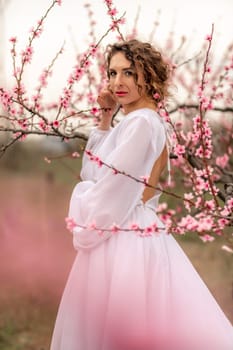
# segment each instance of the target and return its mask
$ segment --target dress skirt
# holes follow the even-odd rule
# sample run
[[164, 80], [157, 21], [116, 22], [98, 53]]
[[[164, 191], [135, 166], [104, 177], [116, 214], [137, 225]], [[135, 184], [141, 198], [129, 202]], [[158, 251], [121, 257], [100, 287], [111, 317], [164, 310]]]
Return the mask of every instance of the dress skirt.
[[[91, 249], [79, 249], [67, 282], [60, 305], [52, 338], [51, 350], [233, 350], [233, 329], [231, 324], [181, 248], [172, 235], [167, 234], [163, 228], [157, 233], [148, 234], [143, 236], [133, 231], [120, 231], [111, 235]], [[127, 219], [126, 226], [135, 222], [141, 227], [147, 227], [156, 221], [158, 227], [164, 228], [156, 214], [155, 209], [158, 197], [144, 204], [140, 201]]]

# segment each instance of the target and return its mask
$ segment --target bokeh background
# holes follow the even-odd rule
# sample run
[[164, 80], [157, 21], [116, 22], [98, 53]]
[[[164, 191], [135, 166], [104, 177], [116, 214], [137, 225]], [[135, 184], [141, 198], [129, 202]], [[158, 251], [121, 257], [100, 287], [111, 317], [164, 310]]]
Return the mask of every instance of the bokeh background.
[[[81, 153], [84, 143], [73, 142], [68, 144], [45, 138], [36, 138], [14, 145], [0, 160], [0, 322], [0, 350], [48, 350], [59, 302], [76, 252], [73, 248], [71, 235], [65, 227], [65, 218], [67, 214], [70, 196], [74, 186], [79, 179], [81, 156], [73, 159], [64, 155], [75, 150]], [[160, 44], [172, 37], [177, 43], [182, 35], [188, 37], [187, 57], [194, 55], [198, 52], [200, 42], [210, 32], [211, 24], [215, 22], [215, 46], [216, 54], [232, 40], [233, 28], [231, 24], [231, 16], [233, 8], [233, 0], [223, 0], [214, 4], [210, 1], [165, 0], [156, 2], [147, 0], [128, 1], [116, 0], [115, 4], [120, 14], [126, 12], [125, 32], [129, 34], [133, 27], [138, 13], [139, 17], [137, 27], [140, 38], [146, 40], [151, 33], [155, 22], [159, 24], [155, 40]], [[28, 89], [33, 90], [40, 73], [65, 41], [65, 50], [46, 92], [46, 99], [54, 101], [59, 95], [69, 73], [69, 68], [74, 64], [76, 51], [86, 50], [89, 44], [88, 37], [90, 28], [87, 10], [84, 1], [64, 0], [61, 7], [57, 6], [46, 21], [43, 34], [35, 47], [35, 57], [24, 78], [24, 82]], [[224, 311], [229, 319], [233, 322], [233, 260], [232, 255], [220, 249], [222, 244], [221, 239], [205, 244], [192, 234], [181, 237], [176, 237]], [[17, 35], [19, 47], [24, 47], [28, 37], [29, 30], [39, 19], [51, 2], [47, 0], [34, 1], [24, 0], [0, 0], [1, 7], [0, 18], [1, 33], [0, 52], [0, 86], [10, 87], [12, 83], [12, 64], [8, 39]], [[103, 1], [92, 0], [91, 5], [96, 23], [96, 37], [102, 36], [110, 24]], [[46, 157], [56, 157], [51, 163], [45, 162]], [[106, 44], [115, 39], [114, 34], [106, 39]]]

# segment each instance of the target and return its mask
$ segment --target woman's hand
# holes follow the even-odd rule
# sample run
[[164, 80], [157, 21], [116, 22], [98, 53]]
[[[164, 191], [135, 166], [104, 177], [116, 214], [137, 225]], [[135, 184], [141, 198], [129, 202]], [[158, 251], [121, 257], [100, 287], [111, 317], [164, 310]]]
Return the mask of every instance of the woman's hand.
[[112, 117], [117, 107], [117, 103], [112, 92], [111, 92], [109, 88], [102, 89], [97, 99], [97, 102], [102, 110], [100, 118], [101, 119], [98, 128], [102, 130], [107, 130], [109, 129], [111, 125]]

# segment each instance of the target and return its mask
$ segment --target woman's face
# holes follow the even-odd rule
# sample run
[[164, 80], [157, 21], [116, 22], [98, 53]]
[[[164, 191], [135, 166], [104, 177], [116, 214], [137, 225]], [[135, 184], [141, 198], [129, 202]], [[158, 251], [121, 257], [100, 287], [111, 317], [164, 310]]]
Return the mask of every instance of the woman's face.
[[[145, 93], [145, 84], [143, 74], [141, 69], [137, 69], [133, 67], [131, 63], [125, 56], [123, 52], [119, 52], [114, 54], [110, 61], [109, 70], [109, 78], [110, 88], [112, 91], [117, 102], [122, 105], [125, 113], [128, 113], [136, 109], [145, 107], [145, 103], [148, 99]], [[135, 72], [138, 76], [137, 85], [135, 82]]]

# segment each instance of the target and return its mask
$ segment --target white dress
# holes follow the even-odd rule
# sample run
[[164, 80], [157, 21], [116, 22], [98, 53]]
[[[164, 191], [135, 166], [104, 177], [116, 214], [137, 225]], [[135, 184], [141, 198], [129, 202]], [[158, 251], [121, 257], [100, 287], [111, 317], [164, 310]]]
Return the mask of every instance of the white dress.
[[[158, 193], [145, 204], [141, 201], [144, 185], [121, 174], [114, 175], [113, 170], [104, 166], [100, 167], [84, 154], [81, 175], [82, 181], [76, 185], [71, 198], [69, 216], [79, 224], [89, 228], [75, 228], [73, 234], [73, 243], [78, 252], [68, 279], [59, 308], [52, 339], [51, 350], [233, 350], [233, 328], [191, 263], [172, 235], [168, 235], [164, 230], [164, 226], [157, 216], [155, 211], [160, 194]], [[155, 161], [161, 153], [166, 143], [166, 136], [164, 124], [157, 113], [147, 108], [128, 113], [116, 127], [108, 131], [102, 131], [95, 128], [91, 133], [86, 147], [108, 164], [137, 178], [149, 175]], [[121, 231], [114, 233], [105, 231], [101, 233], [90, 228], [93, 223], [99, 228], [109, 229], [114, 224], [126, 229], [137, 223], [139, 227], [144, 228], [156, 223], [161, 229], [159, 233], [140, 235], [134, 231]]]

